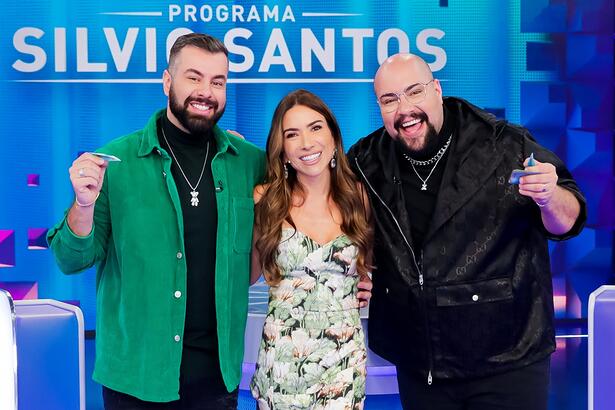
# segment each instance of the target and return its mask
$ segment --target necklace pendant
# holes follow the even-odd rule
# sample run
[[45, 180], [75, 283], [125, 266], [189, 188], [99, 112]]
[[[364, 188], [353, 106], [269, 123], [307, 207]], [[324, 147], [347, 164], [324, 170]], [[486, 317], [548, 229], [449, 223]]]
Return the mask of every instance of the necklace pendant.
[[198, 206], [199, 203], [198, 194], [199, 196], [199, 192], [194, 190], [191, 193], [192, 198], [191, 199], [191, 205], [195, 207]]
[[427, 189], [427, 184], [424, 182], [421, 187], [421, 189], [422, 191], [426, 191]]

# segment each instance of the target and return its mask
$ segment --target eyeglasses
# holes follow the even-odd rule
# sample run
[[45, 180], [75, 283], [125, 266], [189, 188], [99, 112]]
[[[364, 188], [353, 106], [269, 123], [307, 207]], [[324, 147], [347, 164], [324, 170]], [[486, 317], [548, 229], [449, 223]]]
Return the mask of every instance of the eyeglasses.
[[426, 83], [420, 83], [414, 84], [408, 87], [401, 93], [389, 93], [379, 96], [378, 103], [382, 111], [386, 113], [394, 112], [398, 109], [401, 99], [402, 94], [408, 103], [413, 104], [418, 104], [425, 100], [426, 96], [426, 87], [435, 80], [433, 79]]

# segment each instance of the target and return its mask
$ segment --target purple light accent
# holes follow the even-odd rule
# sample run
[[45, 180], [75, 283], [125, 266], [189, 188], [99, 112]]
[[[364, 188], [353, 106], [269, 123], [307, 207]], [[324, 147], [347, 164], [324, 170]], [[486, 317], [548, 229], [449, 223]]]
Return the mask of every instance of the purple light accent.
[[254, 373], [256, 364], [255, 363], [251, 363], [243, 362], [242, 365], [242, 371], [245, 373], [250, 373], [250, 374]]
[[32, 187], [39, 186], [40, 184], [40, 175], [38, 174], [28, 174], [27, 179], [27, 186]]
[[28, 249], [33, 250], [44, 250], [49, 248], [46, 241], [46, 236], [48, 229], [46, 228], [29, 228], [28, 231]]
[[10, 293], [14, 300], [37, 299], [38, 297], [38, 282], [23, 282], [0, 282], [0, 288], [7, 290]]
[[566, 278], [557, 277], [552, 279], [553, 287], [553, 300], [555, 312], [555, 316], [558, 318], [562, 317], [566, 317], [567, 309], [566, 279]]
[[7, 267], [15, 267], [15, 245], [14, 230], [0, 230], [0, 268]]
[[397, 376], [396, 368], [394, 365], [382, 366], [371, 366], [367, 365], [367, 370], [370, 376]]

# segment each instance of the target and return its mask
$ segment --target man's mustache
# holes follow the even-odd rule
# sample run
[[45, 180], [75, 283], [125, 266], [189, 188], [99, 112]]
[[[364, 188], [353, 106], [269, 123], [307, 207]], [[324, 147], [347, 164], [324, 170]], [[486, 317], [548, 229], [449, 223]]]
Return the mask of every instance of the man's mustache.
[[403, 115], [398, 118], [394, 123], [395, 130], [401, 128], [403, 123], [411, 120], [418, 119], [423, 122], [427, 122], [428, 118], [427, 114], [424, 112], [420, 111], [420, 112], [413, 113], [409, 115]]

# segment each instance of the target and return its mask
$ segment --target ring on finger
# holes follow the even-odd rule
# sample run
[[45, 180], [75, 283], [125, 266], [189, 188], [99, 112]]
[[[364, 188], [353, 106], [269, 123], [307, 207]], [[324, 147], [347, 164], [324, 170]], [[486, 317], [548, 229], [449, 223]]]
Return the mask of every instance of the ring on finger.
[[78, 171], [79, 178], [80, 177], [84, 177], [85, 173], [84, 172], [84, 168], [80, 168]]

